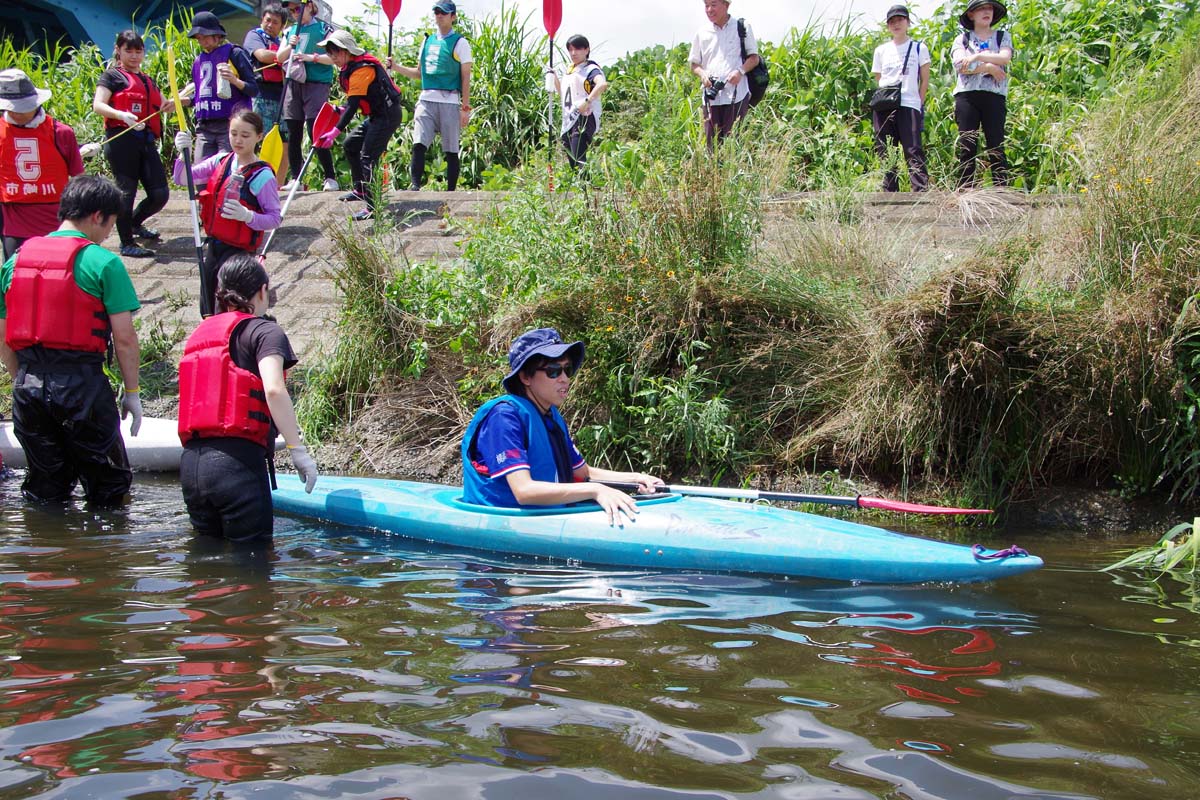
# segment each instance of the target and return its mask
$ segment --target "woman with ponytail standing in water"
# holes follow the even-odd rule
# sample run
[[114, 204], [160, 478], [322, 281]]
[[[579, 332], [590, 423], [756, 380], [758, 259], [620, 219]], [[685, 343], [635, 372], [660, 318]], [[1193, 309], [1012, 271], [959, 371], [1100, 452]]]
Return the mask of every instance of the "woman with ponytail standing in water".
[[285, 333], [275, 321], [264, 316], [268, 308], [268, 275], [256, 257], [247, 253], [237, 253], [224, 262], [218, 274], [217, 303], [218, 313], [204, 320], [187, 340], [179, 371], [179, 434], [185, 450], [181, 458], [180, 477], [189, 517], [198, 534], [247, 543], [268, 543], [273, 535], [273, 511], [269, 462], [273, 459], [275, 430], [283, 437], [294, 466], [310, 493], [318, 479], [317, 465], [302, 444], [294, 409], [285, 384], [285, 372], [298, 362]]

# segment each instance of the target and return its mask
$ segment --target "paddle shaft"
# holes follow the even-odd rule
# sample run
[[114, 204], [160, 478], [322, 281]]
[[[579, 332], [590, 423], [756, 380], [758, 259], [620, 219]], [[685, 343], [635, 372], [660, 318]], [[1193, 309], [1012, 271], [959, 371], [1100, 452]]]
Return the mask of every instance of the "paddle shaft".
[[[302, 178], [318, 148], [312, 146], [300, 170], [296, 173], [298, 177], [294, 180], [291, 188], [282, 206], [280, 216], [280, 227], [284, 218], [302, 181]], [[261, 249], [259, 255], [265, 257], [268, 249], [278, 228], [278, 227], [269, 231]]]
[[[951, 515], [992, 513], [990, 509], [955, 508], [926, 505], [862, 496], [838, 496], [711, 487], [697, 487], [678, 485], [669, 485], [662, 488], [668, 492], [683, 495], [729, 499], [802, 503], [914, 513]], [[609, 486], [625, 491], [637, 491], [638, 483], [604, 482]]]

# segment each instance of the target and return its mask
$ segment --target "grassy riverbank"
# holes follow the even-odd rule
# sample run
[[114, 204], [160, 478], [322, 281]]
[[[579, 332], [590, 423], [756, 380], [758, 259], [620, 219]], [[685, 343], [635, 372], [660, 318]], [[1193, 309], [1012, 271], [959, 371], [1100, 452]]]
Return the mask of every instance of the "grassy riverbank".
[[[473, 232], [460, 269], [396, 262], [385, 250], [358, 239], [342, 241], [345, 263], [338, 272], [347, 296], [338, 351], [327, 367], [311, 375], [301, 403], [309, 429], [331, 436], [347, 415], [393, 393], [424, 393], [417, 436], [441, 438], [445, 457], [468, 409], [498, 388], [503, 350], [512, 335], [534, 324], [553, 325], [588, 342], [588, 367], [577, 379], [568, 411], [584, 449], [596, 462], [618, 467], [631, 463], [698, 480], [773, 479], [808, 471], [867, 475], [921, 495], [948, 494], [991, 503], [1019, 496], [1051, 481], [1088, 481], [1133, 496], [1166, 488], [1186, 499], [1195, 494], [1200, 423], [1196, 419], [1199, 328], [1192, 298], [1200, 272], [1197, 170], [1200, 158], [1195, 50], [1163, 48], [1163, 60], [1123, 82], [1091, 114], [1072, 120], [1075, 163], [1086, 179], [1061, 226], [1043, 235], [997, 238], [970, 259], [932, 269], [889, 263], [885, 237], [861, 219], [853, 196], [837, 193], [798, 227], [786, 257], [759, 251], [763, 198], [783, 185], [794, 155], [790, 140], [742, 139], [742, 151], [714, 160], [693, 148], [680, 163], [643, 162], [636, 174], [609, 160], [600, 166], [599, 189], [546, 195], [538, 168], [516, 173], [514, 195], [503, 211]], [[986, 192], [958, 198], [967, 203], [1005, 202]]]

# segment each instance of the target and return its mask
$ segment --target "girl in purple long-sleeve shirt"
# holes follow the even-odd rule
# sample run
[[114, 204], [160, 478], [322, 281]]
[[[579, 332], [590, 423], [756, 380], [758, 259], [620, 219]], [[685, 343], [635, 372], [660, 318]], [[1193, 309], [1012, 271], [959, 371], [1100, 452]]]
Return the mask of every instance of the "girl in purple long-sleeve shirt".
[[[199, 194], [201, 217], [207, 236], [201, 268], [200, 306], [201, 316], [206, 317], [215, 313], [216, 276], [222, 264], [231, 256], [239, 252], [256, 253], [264, 232], [279, 227], [281, 220], [278, 183], [270, 165], [258, 159], [255, 149], [263, 137], [263, 121], [257, 113], [243, 108], [230, 118], [229, 137], [233, 152], [214, 155], [191, 167], [194, 185], [205, 186]], [[243, 186], [238, 197], [226, 196], [225, 185], [238, 173], [243, 177]], [[186, 185], [186, 164], [177, 157], [173, 170], [173, 180], [180, 185]], [[181, 152], [191, 147], [191, 134], [181, 130], [175, 137], [176, 148]]]

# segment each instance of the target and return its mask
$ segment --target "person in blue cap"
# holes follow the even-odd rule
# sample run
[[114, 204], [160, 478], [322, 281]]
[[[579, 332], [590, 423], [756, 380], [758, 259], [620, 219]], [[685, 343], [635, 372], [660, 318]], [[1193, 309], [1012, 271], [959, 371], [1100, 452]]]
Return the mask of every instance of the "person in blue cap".
[[631, 519], [638, 513], [633, 497], [601, 483], [607, 481], [638, 483], [640, 493], [653, 493], [663, 482], [657, 477], [643, 473], [613, 471], [589, 466], [574, 444], [558, 408], [565, 399], [572, 379], [584, 360], [584, 342], [565, 343], [554, 328], [538, 328], [522, 334], [512, 343], [508, 355], [510, 370], [503, 383], [506, 393], [483, 404], [467, 427], [461, 447], [464, 475], [464, 500], [469, 503], [499, 507], [552, 506], [591, 500], [599, 504], [614, 524], [622, 513]]

